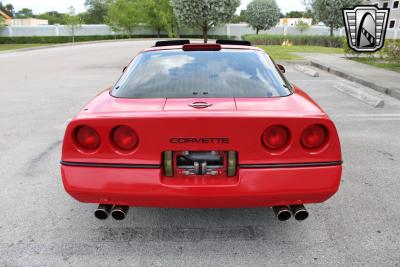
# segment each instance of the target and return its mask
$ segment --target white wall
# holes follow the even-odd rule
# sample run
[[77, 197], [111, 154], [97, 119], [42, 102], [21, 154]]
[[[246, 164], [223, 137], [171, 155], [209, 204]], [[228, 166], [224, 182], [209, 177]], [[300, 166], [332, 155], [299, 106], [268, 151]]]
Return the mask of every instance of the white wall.
[[[71, 31], [69, 27], [64, 25], [41, 25], [37, 26], [8, 26], [1, 30], [0, 31], [0, 36], [67, 36], [71, 35]], [[228, 35], [235, 36], [238, 38], [245, 34], [255, 34], [254, 30], [246, 24], [225, 24], [227, 25], [222, 25], [210, 31], [210, 35]], [[76, 35], [110, 35], [114, 34], [110, 27], [106, 25], [83, 25], [78, 29], [76, 31]], [[277, 26], [267, 31], [261, 31], [260, 34], [297, 35], [302, 34], [295, 27], [283, 26]], [[302, 33], [304, 35], [329, 35], [329, 28], [324, 26], [312, 26], [306, 31]], [[138, 26], [135, 33], [141, 35], [154, 35], [157, 33], [147, 26]], [[400, 28], [393, 29], [387, 29], [387, 38], [393, 38], [400, 39]], [[180, 34], [200, 35], [201, 31], [183, 29]], [[345, 30], [343, 29], [335, 30], [335, 35], [340, 36], [345, 36]]]

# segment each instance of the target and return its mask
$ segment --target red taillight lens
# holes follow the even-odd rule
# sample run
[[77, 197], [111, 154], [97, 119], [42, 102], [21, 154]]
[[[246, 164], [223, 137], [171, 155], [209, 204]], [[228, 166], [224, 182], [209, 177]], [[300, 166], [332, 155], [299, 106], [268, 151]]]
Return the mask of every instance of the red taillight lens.
[[316, 149], [323, 145], [325, 143], [327, 136], [327, 132], [325, 128], [323, 126], [319, 125], [311, 125], [303, 131], [303, 133], [301, 137], [301, 142], [303, 146], [309, 149]]
[[77, 142], [83, 149], [92, 150], [98, 148], [100, 144], [100, 138], [96, 130], [91, 127], [87, 126], [81, 126], [77, 129], [76, 134], [76, 138]]
[[125, 150], [130, 150], [134, 148], [137, 145], [138, 141], [138, 137], [134, 130], [127, 126], [118, 126], [113, 130], [112, 135], [112, 139], [115, 145], [119, 148]]
[[275, 150], [283, 148], [288, 142], [289, 140], [289, 132], [286, 127], [279, 125], [275, 125], [270, 127], [263, 133], [262, 139], [263, 143], [267, 148]]

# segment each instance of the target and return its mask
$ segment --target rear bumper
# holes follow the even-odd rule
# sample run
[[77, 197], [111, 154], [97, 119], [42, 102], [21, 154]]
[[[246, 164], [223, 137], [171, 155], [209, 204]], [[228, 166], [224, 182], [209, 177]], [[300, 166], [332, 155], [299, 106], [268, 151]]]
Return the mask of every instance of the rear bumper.
[[216, 178], [212, 181], [205, 178], [187, 178], [180, 180], [163, 177], [161, 169], [157, 168], [124, 168], [89, 166], [61, 166], [62, 177], [65, 189], [72, 197], [82, 202], [154, 207], [183, 208], [222, 208], [245, 207], [262, 207], [282, 205], [318, 203], [325, 201], [337, 192], [340, 183], [342, 166], [340, 164], [333, 166], [263, 168], [259, 166], [255, 168], [246, 167], [239, 170], [237, 178]]

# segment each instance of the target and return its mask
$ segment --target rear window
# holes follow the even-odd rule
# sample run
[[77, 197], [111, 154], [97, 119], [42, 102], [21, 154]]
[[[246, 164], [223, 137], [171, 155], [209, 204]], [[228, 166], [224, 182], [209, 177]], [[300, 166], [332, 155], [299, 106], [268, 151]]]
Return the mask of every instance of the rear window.
[[111, 94], [116, 97], [125, 98], [191, 98], [195, 97], [208, 98], [220, 98], [235, 97], [239, 98], [258, 97], [275, 97], [291, 95], [290, 86], [269, 58], [263, 53], [258, 51], [234, 50], [225, 49], [220, 51], [192, 51], [170, 50], [144, 52], [135, 58], [113, 89]]

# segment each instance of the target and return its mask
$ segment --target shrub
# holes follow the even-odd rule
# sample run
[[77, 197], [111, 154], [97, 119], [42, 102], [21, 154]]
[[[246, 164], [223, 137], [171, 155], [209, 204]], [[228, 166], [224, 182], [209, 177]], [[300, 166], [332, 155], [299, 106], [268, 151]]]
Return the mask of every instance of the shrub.
[[385, 47], [387, 47], [386, 52], [387, 55], [389, 60], [394, 61], [400, 61], [400, 42], [391, 42]]
[[343, 40], [343, 45], [346, 57], [354, 58], [363, 57], [374, 59], [386, 60], [393, 61], [399, 61], [400, 59], [400, 40], [386, 39], [385, 42], [384, 47], [380, 50], [378, 51], [373, 53], [369, 52], [357, 52], [350, 48], [346, 39]]
[[295, 35], [276, 35], [261, 34], [257, 35], [245, 35], [241, 38], [250, 42], [255, 45], [280, 45], [284, 42], [288, 41], [295, 45], [300, 45], [319, 46], [330, 47], [343, 48], [343, 41], [344, 37], [319, 36]]
[[355, 58], [359, 57], [362, 53], [354, 51], [354, 50], [349, 47], [348, 42], [346, 38], [343, 38], [343, 46], [344, 52], [346, 57]]

